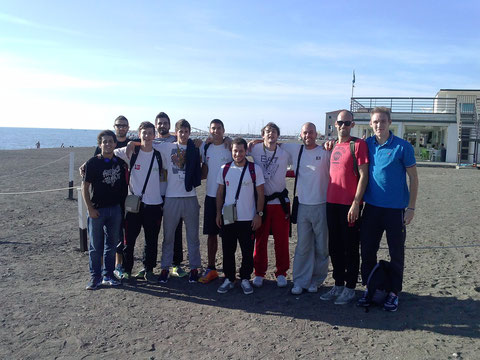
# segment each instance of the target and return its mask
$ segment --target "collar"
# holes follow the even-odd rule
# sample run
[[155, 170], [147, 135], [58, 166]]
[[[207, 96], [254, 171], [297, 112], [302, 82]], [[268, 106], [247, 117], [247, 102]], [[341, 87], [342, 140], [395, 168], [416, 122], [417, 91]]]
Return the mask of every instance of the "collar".
[[380, 147], [388, 145], [392, 142], [394, 136], [392, 132], [392, 131], [389, 130], [389, 137], [386, 142], [380, 145], [377, 140], [375, 135], [372, 137], [374, 137], [374, 141], [375, 145]]

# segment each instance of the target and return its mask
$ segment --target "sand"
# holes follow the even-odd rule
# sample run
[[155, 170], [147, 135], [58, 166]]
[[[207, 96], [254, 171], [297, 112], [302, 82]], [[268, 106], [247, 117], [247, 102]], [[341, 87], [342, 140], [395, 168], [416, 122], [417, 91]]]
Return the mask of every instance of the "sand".
[[[289, 288], [277, 288], [273, 275], [273, 241], [269, 242], [270, 264], [266, 284], [247, 297], [238, 287], [224, 295], [216, 293], [220, 280], [211, 284], [189, 284], [186, 279], [173, 278], [165, 285], [150, 285], [142, 281], [116, 288], [105, 288], [95, 291], [84, 290], [89, 277], [88, 254], [79, 252], [77, 201], [67, 200], [67, 190], [19, 195], [1, 195], [0, 238], [0, 359], [100, 359], [297, 359], [327, 358], [332, 359], [478, 359], [480, 355], [480, 296], [479, 253], [480, 171], [436, 168], [419, 168], [420, 190], [414, 222], [408, 227], [404, 289], [397, 313], [388, 313], [376, 307], [367, 313], [353, 304], [338, 306], [318, 298], [333, 284], [330, 272], [324, 287], [316, 294], [290, 295], [291, 270], [288, 275]], [[73, 149], [42, 149], [38, 150], [1, 151], [0, 176], [1, 193], [54, 189], [68, 186], [68, 154]], [[93, 154], [93, 148], [74, 148], [76, 168]], [[206, 266], [206, 236], [201, 235], [202, 264]], [[137, 246], [135, 269], [140, 269], [142, 238]], [[290, 242], [291, 261], [295, 250], [296, 236]], [[202, 206], [205, 190], [203, 184], [198, 191]], [[380, 249], [380, 257], [387, 258], [386, 249]], [[221, 270], [221, 250], [216, 263]], [[75, 186], [81, 183], [75, 171]], [[357, 295], [362, 293], [359, 285]]]

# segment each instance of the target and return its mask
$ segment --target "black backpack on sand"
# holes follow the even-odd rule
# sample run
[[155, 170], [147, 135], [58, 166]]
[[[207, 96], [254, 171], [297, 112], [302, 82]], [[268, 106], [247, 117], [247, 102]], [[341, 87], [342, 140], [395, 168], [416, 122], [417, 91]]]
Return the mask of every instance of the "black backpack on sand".
[[368, 289], [367, 298], [370, 303], [378, 305], [383, 305], [392, 287], [391, 283], [390, 272], [390, 264], [388, 261], [380, 260], [374, 267], [369, 275], [367, 282], [367, 291]]

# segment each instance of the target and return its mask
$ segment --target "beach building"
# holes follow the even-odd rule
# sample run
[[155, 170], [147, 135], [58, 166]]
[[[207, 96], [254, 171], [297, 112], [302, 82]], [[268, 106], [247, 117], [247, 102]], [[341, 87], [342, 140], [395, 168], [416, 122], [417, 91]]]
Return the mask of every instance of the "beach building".
[[[416, 156], [421, 160], [456, 163], [457, 165], [478, 164], [478, 156], [480, 152], [480, 90], [460, 89], [442, 89], [433, 97], [351, 97], [350, 110], [354, 113], [356, 126], [352, 130], [352, 135], [357, 137], [370, 136], [372, 132], [369, 123], [371, 110], [378, 106], [388, 107], [391, 111], [392, 125], [391, 130], [398, 136], [410, 142], [414, 146]], [[325, 133], [335, 133], [334, 124], [338, 111], [326, 113]]]

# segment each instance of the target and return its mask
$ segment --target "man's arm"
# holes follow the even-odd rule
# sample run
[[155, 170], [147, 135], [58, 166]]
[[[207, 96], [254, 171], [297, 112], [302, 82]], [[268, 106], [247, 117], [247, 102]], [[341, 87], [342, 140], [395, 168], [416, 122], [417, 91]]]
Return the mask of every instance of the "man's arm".
[[93, 207], [90, 196], [90, 183], [86, 181], [82, 181], [82, 183], [81, 188], [84, 201], [87, 207], [88, 215], [91, 218], [98, 218], [99, 214], [98, 210]]
[[222, 222], [221, 224], [222, 207], [223, 209], [224, 197], [225, 185], [221, 184], [218, 184], [217, 192], [216, 197], [216, 223], [219, 228], [221, 228]]
[[[264, 185], [262, 184], [257, 186], [256, 185], [257, 195], [257, 199], [256, 208], [257, 212], [263, 212], [264, 206], [264, 199], [265, 201], [264, 192]], [[262, 222], [262, 217], [256, 213], [252, 221], [252, 230], [255, 231], [261, 226]]]
[[347, 217], [348, 223], [354, 223], [358, 219], [359, 215], [359, 211], [361, 202], [368, 183], [368, 168], [369, 164], [366, 163], [358, 166], [359, 178], [355, 195], [354, 199], [348, 213]]
[[410, 194], [409, 203], [407, 208], [405, 212], [404, 219], [405, 225], [410, 224], [413, 219], [414, 215], [418, 190], [419, 183], [418, 178], [416, 165], [411, 167], [406, 168], [407, 173], [409, 180], [409, 186]]

